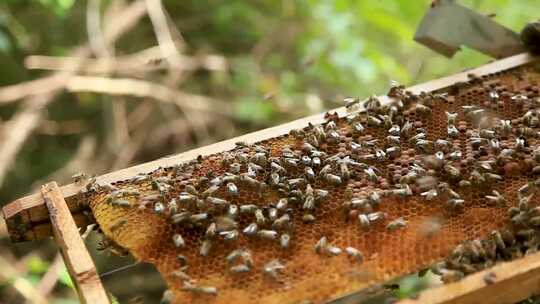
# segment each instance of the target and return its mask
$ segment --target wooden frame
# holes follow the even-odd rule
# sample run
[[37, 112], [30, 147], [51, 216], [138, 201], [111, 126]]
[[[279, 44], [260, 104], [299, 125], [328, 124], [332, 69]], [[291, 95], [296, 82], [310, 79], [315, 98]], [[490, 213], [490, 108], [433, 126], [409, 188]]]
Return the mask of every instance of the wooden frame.
[[[199, 155], [209, 155], [232, 149], [237, 141], [254, 142], [264, 140], [286, 133], [295, 128], [304, 128], [309, 122], [316, 124], [324, 122], [324, 114], [317, 114], [277, 126], [265, 129], [175, 155], [163, 158], [106, 174], [97, 177], [97, 184], [103, 184], [128, 179], [139, 173], [148, 173], [160, 167], [171, 166], [194, 159]], [[48, 214], [39, 193], [18, 199], [2, 208], [3, 215], [7, 223], [9, 233], [13, 242], [25, 241], [44, 238], [51, 235], [51, 228], [48, 218]], [[456, 83], [468, 81], [471, 73], [477, 76], [481, 76], [503, 71], [538, 60], [538, 58], [527, 53], [523, 53], [487, 64], [471, 70], [410, 87], [407, 89], [415, 93], [434, 91], [448, 87]], [[86, 207], [77, 202], [76, 196], [81, 189], [81, 184], [73, 183], [64, 186], [60, 189], [76, 222], [80, 226], [84, 226], [94, 222], [89, 211], [85, 212]], [[348, 114], [344, 107], [331, 110], [336, 112], [341, 116]], [[386, 95], [379, 98], [384, 102], [391, 101]]]
[[64, 261], [78, 293], [79, 299], [82, 303], [91, 303], [93, 304], [110, 303], [109, 299], [102, 285], [91, 257], [80, 235], [77, 227], [71, 215], [71, 213], [56, 182], [52, 182], [42, 186], [41, 193], [44, 202], [50, 215], [50, 219], [53, 229], [54, 238], [62, 254]]
[[[523, 299], [540, 290], [540, 253], [516, 261], [499, 264], [487, 270], [468, 276], [462, 281], [425, 291], [418, 299], [402, 301], [407, 303], [512, 303]], [[75, 224], [82, 226], [92, 222], [91, 213], [82, 205], [76, 199], [82, 185], [75, 183], [58, 188], [55, 183], [47, 186], [42, 190], [43, 196], [50, 197], [45, 204], [41, 193], [28, 195], [5, 206], [2, 211], [7, 224], [11, 239], [15, 242], [43, 238], [51, 235], [53, 231], [56, 236], [60, 235], [59, 227], [69, 222], [71, 234], [76, 230]], [[237, 141], [254, 142], [264, 140], [287, 133], [292, 129], [305, 127], [308, 123], [318, 124], [324, 122], [324, 114], [318, 114], [280, 125], [179, 154], [113, 172], [97, 177], [97, 183], [102, 184], [128, 179], [140, 173], [147, 173], [162, 167], [168, 167], [194, 159], [199, 155], [209, 155], [233, 149]], [[407, 88], [414, 93], [437, 91], [457, 83], [469, 80], [469, 74], [480, 76], [496, 73], [533, 62], [540, 58], [525, 53], [487, 64], [478, 68]], [[75, 254], [69, 252], [68, 247], [64, 244], [67, 234], [57, 237], [57, 241], [65, 253], [65, 259], [74, 278], [80, 278], [80, 268], [74, 267], [78, 262], [70, 266], [70, 261], [79, 261], [88, 268], [92, 261], [79, 252]], [[349, 114], [344, 107], [332, 110], [342, 116]], [[85, 299], [86, 293], [84, 287], [79, 289], [80, 299]], [[379, 98], [384, 102], [391, 102], [387, 95]], [[488, 282], [485, 275], [495, 278]], [[88, 300], [89, 303], [108, 303], [92, 301]], [[91, 293], [100, 288], [94, 286]], [[96, 283], [101, 286], [98, 278]], [[50, 202], [57, 201], [56, 205]], [[79, 251], [85, 251], [83, 247]], [[74, 257], [79, 255], [83, 258]]]
[[415, 299], [409, 299], [398, 302], [402, 304], [438, 303], [457, 304], [475, 304], [479, 303], [486, 304], [511, 304], [528, 298], [533, 295], [538, 295], [540, 292], [540, 252], [509, 262], [505, 262], [499, 263], [488, 269], [467, 276], [460, 281], [425, 290]]

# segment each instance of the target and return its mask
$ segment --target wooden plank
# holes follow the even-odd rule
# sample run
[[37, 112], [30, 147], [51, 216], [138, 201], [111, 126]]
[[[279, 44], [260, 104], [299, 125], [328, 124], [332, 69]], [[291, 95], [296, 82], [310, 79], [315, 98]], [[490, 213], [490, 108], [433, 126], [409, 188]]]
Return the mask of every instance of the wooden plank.
[[60, 250], [69, 273], [76, 287], [81, 303], [110, 303], [109, 299], [102, 285], [93, 262], [78, 231], [78, 229], [60, 190], [55, 181], [42, 186], [41, 193], [45, 204], [49, 212], [54, 236], [57, 244]]
[[[529, 298], [530, 296], [540, 294], [540, 252], [509, 262], [500, 263], [489, 269], [473, 274], [467, 276], [463, 279], [457, 282], [444, 285], [427, 290], [421, 293], [418, 298], [400, 301], [399, 304], [440, 303], [451, 304], [475, 304], [479, 303], [488, 304], [497, 304], [514, 303]], [[488, 278], [492, 278], [491, 283]]]
[[[127, 179], [139, 173], [147, 173], [155, 170], [160, 167], [168, 167], [194, 159], [199, 155], [209, 155], [233, 149], [237, 141], [244, 141], [249, 143], [263, 140], [287, 133], [292, 129], [305, 127], [309, 122], [316, 124], [324, 122], [324, 114], [316, 114], [287, 123], [258, 131], [175, 155], [163, 158], [99, 176], [97, 180], [98, 185]], [[15, 242], [29, 240], [22, 235], [32, 235], [19, 233], [17, 231], [31, 230], [33, 222], [46, 221], [48, 216], [39, 194], [33, 194], [14, 201], [3, 208], [3, 215], [7, 222], [11, 238]], [[525, 53], [493, 62], [477, 68], [410, 87], [407, 89], [415, 93], [436, 91], [451, 86], [456, 83], [469, 80], [467, 75], [471, 73], [480, 76], [487, 75], [516, 67], [533, 62], [540, 58]], [[68, 184], [60, 189], [67, 201], [69, 208], [73, 211], [80, 207], [74, 198], [81, 189], [81, 185], [75, 184]], [[343, 116], [348, 114], [344, 107], [331, 110]], [[380, 96], [381, 102], [391, 102], [387, 96]]]

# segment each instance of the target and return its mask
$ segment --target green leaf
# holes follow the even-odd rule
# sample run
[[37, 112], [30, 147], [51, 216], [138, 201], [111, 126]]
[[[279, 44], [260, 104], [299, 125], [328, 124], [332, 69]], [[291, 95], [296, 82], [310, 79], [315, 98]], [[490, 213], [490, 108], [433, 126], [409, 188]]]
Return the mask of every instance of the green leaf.
[[74, 288], [74, 285], [68, 272], [65, 266], [63, 266], [59, 273], [59, 281], [63, 284], [71, 288]]
[[38, 256], [37, 255], [33, 255], [27, 260], [26, 264], [28, 271], [32, 274], [41, 274], [46, 272], [49, 266], [49, 262], [45, 261]]

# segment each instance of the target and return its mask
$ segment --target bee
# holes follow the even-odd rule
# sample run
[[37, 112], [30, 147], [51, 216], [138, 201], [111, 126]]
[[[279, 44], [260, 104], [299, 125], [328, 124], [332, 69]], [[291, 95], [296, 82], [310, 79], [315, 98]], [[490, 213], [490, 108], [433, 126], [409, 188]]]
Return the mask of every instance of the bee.
[[[221, 179], [222, 183], [234, 183], [238, 181], [239, 180], [239, 176], [234, 174], [232, 174], [228, 172], [226, 172], [224, 176]], [[219, 190], [219, 185], [218, 188]]]
[[457, 113], [445, 112], [447, 119], [447, 125], [455, 125], [458, 114]]
[[522, 151], [524, 150], [526, 145], [525, 140], [524, 138], [520, 138], [518, 137], [515, 142], [514, 149], [517, 151]]
[[401, 148], [398, 146], [395, 146], [387, 148], [385, 152], [388, 157], [393, 158], [400, 156], [401, 152]]
[[487, 195], [486, 198], [487, 199], [497, 205], [504, 206], [506, 205], [506, 200], [503, 195], [501, 195], [498, 191], [494, 190], [492, 191], [493, 195]]
[[496, 282], [496, 278], [497, 278], [495, 273], [491, 272], [488, 272], [483, 278], [484, 282], [489, 285], [494, 284]]
[[176, 260], [179, 262], [182, 267], [187, 266], [187, 259], [184, 255], [180, 254], [176, 256]]
[[422, 115], [426, 115], [431, 114], [432, 111], [431, 108], [423, 104], [417, 103], [414, 108], [414, 111]]
[[415, 147], [419, 150], [425, 153], [429, 152], [428, 151], [431, 147], [433, 143], [432, 141], [423, 139], [420, 139], [416, 141]]
[[449, 125], [447, 128], [447, 135], [451, 138], [456, 138], [459, 134], [459, 130], [453, 125]]
[[537, 216], [530, 218], [529, 222], [534, 226], [540, 226], [540, 216]]
[[303, 178], [296, 178], [292, 179], [290, 179], [286, 182], [293, 188], [297, 188], [296, 187], [301, 185], [306, 184], [307, 181]]
[[340, 136], [338, 132], [334, 130], [330, 130], [332, 131], [329, 131], [326, 137], [327, 137], [328, 142], [335, 143], [339, 142]]
[[258, 206], [257, 206], [253, 204], [247, 204], [245, 205], [241, 205], [240, 208], [240, 212], [243, 213], [251, 214], [255, 213], [255, 211], [259, 209]]
[[358, 152], [362, 149], [362, 145], [357, 143], [353, 141], [351, 141], [349, 145], [350, 145], [352, 151], [354, 152]]
[[209, 204], [214, 206], [223, 207], [228, 207], [229, 203], [228, 201], [220, 198], [209, 196], [204, 200]]
[[499, 95], [497, 91], [493, 90], [491, 91], [490, 91], [488, 95], [491, 100], [491, 101], [495, 101], [499, 99]]
[[226, 261], [229, 263], [235, 262], [234, 261], [239, 258], [242, 258], [244, 263], [245, 264], [249, 267], [251, 267], [253, 263], [252, 259], [251, 254], [248, 250], [242, 249], [237, 249], [235, 250], [234, 250], [226, 256]]
[[352, 126], [353, 132], [359, 135], [363, 133], [365, 130], [364, 126], [359, 122], [354, 122]]
[[447, 203], [450, 208], [450, 209], [454, 210], [458, 210], [462, 208], [464, 204], [465, 201], [462, 199], [456, 198], [452, 198], [448, 200]]
[[387, 158], [388, 158], [386, 154], [383, 150], [377, 149], [375, 152], [375, 158], [378, 159], [376, 160], [381, 162], [387, 160]]
[[212, 241], [209, 239], [204, 239], [202, 243], [199, 250], [199, 254], [202, 256], [208, 256], [212, 247]]
[[186, 282], [181, 288], [181, 290], [186, 291], [192, 292], [198, 294], [203, 294], [216, 296], [218, 292], [216, 287], [210, 286], [197, 286]]
[[286, 213], [279, 218], [274, 221], [272, 225], [272, 228], [277, 229], [282, 229], [286, 227], [290, 222], [290, 218], [289, 214]]
[[287, 209], [288, 203], [288, 199], [286, 198], [281, 198], [278, 202], [276, 206], [277, 209], [279, 210], [283, 210]]
[[312, 160], [312, 165], [315, 167], [320, 167], [321, 165], [321, 159], [318, 157], [313, 157]]
[[501, 136], [505, 137], [509, 136], [512, 132], [511, 120], [499, 120], [499, 130], [501, 134]]
[[328, 246], [327, 249], [327, 254], [332, 255], [330, 256], [335, 256], [340, 255], [342, 251], [339, 247], [333, 246]]
[[367, 118], [367, 122], [369, 126], [381, 126], [383, 124], [382, 120], [374, 116], [370, 115], [368, 115]]
[[257, 232], [257, 236], [258, 236], [261, 238], [269, 240], [273, 240], [277, 238], [278, 233], [276, 231], [272, 230], [268, 230], [262, 229], [264, 230], [260, 230]]
[[[211, 186], [204, 191], [201, 195], [204, 199], [205, 198], [212, 195], [219, 190], [219, 186], [214, 186], [216, 185], [212, 186]], [[190, 196], [191, 196], [193, 197], [194, 196], [190, 194]]]
[[198, 223], [208, 219], [209, 217], [208, 213], [197, 213], [199, 214], [194, 214], [190, 215], [189, 220], [193, 223]]
[[484, 175], [486, 180], [489, 181], [499, 181], [503, 180], [502, 176], [497, 174], [489, 173], [485, 173]]
[[265, 225], [266, 221], [266, 219], [263, 213], [262, 209], [257, 209], [256, 211], [255, 209], [254, 216], [255, 214], [257, 224], [261, 226]]
[[80, 183], [87, 179], [88, 177], [88, 175], [86, 173], [82, 172], [78, 172], [71, 176], [72, 179], [74, 183]]
[[359, 214], [358, 217], [359, 222], [362, 228], [367, 229], [371, 224], [371, 222], [366, 214]]
[[461, 174], [460, 170], [457, 168], [449, 164], [445, 164], [443, 168], [446, 173], [452, 178], [460, 178]]
[[235, 141], [235, 145], [238, 147], [243, 148], [249, 148], [250, 146], [251, 145], [244, 141], [237, 141], [236, 143]]
[[286, 233], [283, 233], [280, 237], [280, 246], [283, 248], [288, 248], [290, 243], [290, 235]]
[[409, 185], [408, 184], [404, 184], [401, 188], [391, 190], [392, 195], [393, 194], [404, 198], [412, 195], [413, 194], [411, 189]]
[[191, 277], [184, 272], [184, 271], [180, 269], [181, 270], [176, 270], [172, 272], [171, 271], [171, 275], [178, 278], [183, 281], [191, 281]]
[[421, 197], [422, 195], [426, 200], [430, 201], [433, 200], [438, 197], [438, 191], [436, 189], [433, 189], [420, 193]]
[[399, 136], [401, 132], [400, 126], [395, 124], [393, 125], [392, 125], [388, 131], [388, 133], [391, 135], [389, 136], [394, 136], [399, 138]]
[[358, 105], [360, 101], [358, 98], [350, 97], [346, 97], [345, 99], [344, 97], [345, 108], [348, 110], [350, 110]]
[[251, 162], [263, 167], [265, 167], [267, 164], [267, 158], [266, 153], [258, 152], [259, 153], [255, 153], [250, 159]]
[[238, 206], [233, 204], [230, 204], [227, 211], [227, 215], [230, 217], [234, 219], [235, 218], [238, 216], [239, 210]]
[[181, 192], [176, 199], [181, 204], [188, 204], [193, 203], [197, 201], [197, 197], [195, 195], [185, 192]]
[[166, 209], [164, 204], [160, 202], [158, 202], [154, 204], [154, 208], [153, 209], [156, 214], [163, 214], [165, 212], [165, 208]]
[[185, 242], [183, 238], [180, 234], [174, 234], [172, 238], [174, 243], [175, 247], [181, 249], [185, 247]]
[[364, 259], [363, 255], [361, 251], [353, 247], [348, 247], [344, 249], [350, 259], [355, 262], [362, 263]]
[[232, 230], [228, 231], [221, 231], [220, 234], [224, 239], [224, 240], [228, 241], [235, 240], [237, 239], [239, 234], [237, 230]]
[[288, 174], [287, 173], [286, 169], [275, 162], [272, 162], [271, 165], [272, 170], [273, 170], [279, 174], [286, 175], [284, 174]]
[[268, 210], [268, 217], [270, 221], [273, 221], [277, 219], [278, 213], [278, 209], [273, 207]]
[[115, 222], [115, 223], [110, 226], [109, 230], [113, 233], [117, 230], [119, 229], [127, 223], [127, 220], [125, 219], [120, 219]]
[[314, 170], [310, 167], [307, 167], [307, 165], [304, 169], [304, 173], [307, 180], [312, 181], [316, 180], [315, 179], [315, 174]]
[[257, 233], [259, 230], [259, 226], [255, 223], [250, 223], [245, 229], [241, 231], [246, 235], [251, 236], [257, 234]]
[[342, 178], [339, 176], [332, 174], [326, 174], [325, 179], [328, 182], [333, 185], [337, 186], [341, 184], [342, 182]]
[[245, 273], [250, 271], [251, 269], [250, 267], [244, 264], [238, 264], [240, 265], [235, 265], [230, 267], [229, 270], [233, 273]]
[[386, 137], [386, 138], [388, 145], [394, 146], [398, 146], [400, 143], [400, 137], [398, 136], [394, 136], [390, 135]]
[[441, 269], [441, 281], [444, 283], [448, 283], [458, 281], [464, 277], [464, 273], [460, 271], [456, 270]]
[[413, 128], [413, 124], [409, 121], [406, 121], [401, 128], [401, 130], [400, 134], [407, 138], [409, 137], [411, 133]]
[[481, 129], [479, 133], [479, 136], [483, 138], [490, 139], [496, 138], [495, 137], [496, 134], [495, 131], [487, 129]]
[[236, 185], [234, 183], [230, 182], [226, 184], [227, 190], [227, 192], [232, 196], [238, 196], [238, 189]]
[[121, 207], [130, 207], [131, 205], [129, 201], [128, 200], [120, 199], [116, 199], [111, 201], [111, 205]]
[[302, 221], [305, 223], [310, 223], [315, 221], [317, 219], [311, 214], [304, 214], [302, 217]]
[[364, 173], [367, 175], [367, 179], [373, 182], [377, 182], [379, 177], [377, 177], [379, 176], [375, 173], [380, 171], [376, 168], [371, 166], [366, 169], [364, 169]]
[[386, 228], [391, 231], [404, 228], [407, 226], [407, 221], [401, 217], [387, 224]]
[[181, 212], [171, 216], [171, 219], [174, 224], [180, 224], [189, 220], [190, 216], [190, 213], [188, 212]]
[[326, 237], [324, 236], [316, 243], [315, 247], [315, 251], [317, 254], [321, 254], [325, 253], [328, 246], [328, 241]]
[[451, 145], [449, 141], [441, 139], [437, 139], [434, 143], [435, 148], [437, 151], [441, 151], [445, 153], [449, 152], [449, 150], [451, 147]]
[[313, 151], [317, 149], [312, 145], [307, 142], [304, 142], [301, 147], [303, 151], [308, 153]]
[[267, 276], [275, 280], [279, 279], [278, 278], [278, 273], [282, 271], [286, 268], [285, 267], [279, 260], [275, 259], [265, 264], [263, 268], [263, 273]]

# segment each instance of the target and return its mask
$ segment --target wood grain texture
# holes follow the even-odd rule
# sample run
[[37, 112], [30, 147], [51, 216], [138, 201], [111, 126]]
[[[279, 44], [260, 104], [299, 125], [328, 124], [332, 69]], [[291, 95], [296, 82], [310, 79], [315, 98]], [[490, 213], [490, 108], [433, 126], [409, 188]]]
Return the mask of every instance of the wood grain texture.
[[[99, 176], [96, 181], [99, 185], [127, 179], [137, 174], [151, 172], [160, 167], [168, 167], [194, 159], [199, 155], [209, 155], [233, 149], [236, 142], [241, 141], [251, 143], [271, 138], [288, 132], [292, 129], [305, 127], [308, 123], [317, 124], [324, 122], [324, 113], [310, 116], [287, 123], [258, 131], [175, 155], [166, 157]], [[16, 200], [3, 208], [3, 215], [7, 223], [10, 236], [13, 242], [26, 241], [44, 237], [32, 232], [34, 226], [48, 221], [48, 215], [40, 194], [32, 194]], [[408, 88], [412, 93], [429, 92], [439, 90], [451, 86], [456, 83], [469, 81], [469, 74], [480, 76], [486, 75], [506, 70], [533, 62], [540, 59], [527, 53], [523, 53], [487, 64], [477, 68], [446, 77], [429, 81], [425, 83], [416, 85]], [[61, 193], [67, 201], [68, 206], [72, 213], [79, 212], [85, 206], [81, 206], [76, 197], [82, 186], [79, 184], [71, 183], [60, 188]], [[341, 116], [349, 114], [343, 106], [329, 111], [336, 112]], [[380, 96], [381, 102], [388, 102], [391, 100], [386, 96]]]
[[50, 219], [55, 240], [60, 250], [69, 273], [76, 287], [81, 302], [92, 304], [110, 303], [109, 299], [98, 276], [95, 266], [83, 241], [73, 218], [60, 190], [55, 182], [52, 182], [42, 186], [41, 191], [42, 197], [50, 215]]
[[[421, 293], [418, 298], [400, 301], [399, 304], [439, 303], [450, 304], [475, 304], [479, 303], [488, 304], [507, 304], [514, 303], [529, 298], [530, 296], [540, 294], [540, 253], [536, 253], [514, 261], [500, 263], [486, 270], [473, 274], [467, 276], [463, 279], [457, 282], [440, 286], [435, 288], [429, 289]], [[493, 278], [492, 282], [486, 279]]]

